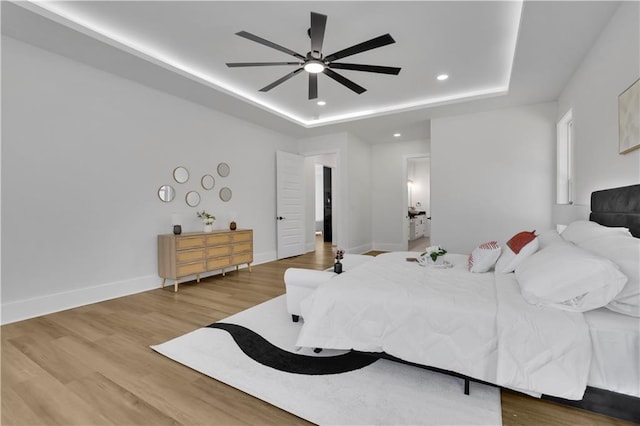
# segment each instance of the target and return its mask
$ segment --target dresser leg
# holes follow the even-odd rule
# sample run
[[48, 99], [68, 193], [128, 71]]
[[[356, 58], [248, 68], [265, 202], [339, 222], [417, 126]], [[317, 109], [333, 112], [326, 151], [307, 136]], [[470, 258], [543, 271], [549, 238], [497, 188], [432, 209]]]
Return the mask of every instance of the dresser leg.
[[162, 286], [163, 289], [165, 287], [166, 279], [167, 278], [163, 278], [161, 286]]
[[174, 292], [177, 292], [178, 290], [178, 280], [176, 279], [174, 283]]
[[248, 265], [248, 268], [249, 272], [252, 272], [251, 265], [251, 263], [246, 264]]
[[200, 283], [200, 274], [197, 274], [196, 276], [197, 280], [196, 278], [197, 283]]

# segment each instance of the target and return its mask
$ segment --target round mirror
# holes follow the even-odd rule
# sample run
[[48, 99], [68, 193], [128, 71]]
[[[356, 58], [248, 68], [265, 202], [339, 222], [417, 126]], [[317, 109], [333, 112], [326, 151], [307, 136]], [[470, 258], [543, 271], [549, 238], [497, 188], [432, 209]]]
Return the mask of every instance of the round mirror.
[[213, 176], [208, 174], [202, 177], [201, 182], [202, 187], [206, 190], [212, 190], [215, 185], [215, 180]]
[[158, 190], [158, 195], [160, 199], [164, 202], [170, 202], [174, 199], [175, 195], [175, 191], [173, 187], [169, 185], [162, 185]]
[[225, 202], [228, 202], [232, 197], [232, 192], [228, 187], [224, 187], [220, 190], [219, 195], [220, 199]]
[[200, 201], [200, 196], [198, 192], [194, 191], [190, 191], [185, 195], [186, 204], [191, 207], [195, 207], [199, 205]]
[[179, 166], [174, 169], [173, 174], [175, 180], [179, 183], [184, 183], [188, 181], [189, 177], [189, 173], [187, 169], [185, 167]]
[[228, 164], [226, 163], [219, 163], [217, 167], [217, 170], [218, 174], [222, 177], [227, 177], [230, 173], [230, 168]]

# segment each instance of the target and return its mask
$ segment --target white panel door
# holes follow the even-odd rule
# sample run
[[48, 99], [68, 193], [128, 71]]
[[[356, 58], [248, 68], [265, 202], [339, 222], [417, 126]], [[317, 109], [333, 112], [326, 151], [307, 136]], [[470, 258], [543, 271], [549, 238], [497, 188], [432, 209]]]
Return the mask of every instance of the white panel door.
[[286, 152], [277, 151], [277, 211], [276, 215], [277, 231], [277, 257], [280, 259], [303, 254], [305, 249], [305, 194], [304, 157]]

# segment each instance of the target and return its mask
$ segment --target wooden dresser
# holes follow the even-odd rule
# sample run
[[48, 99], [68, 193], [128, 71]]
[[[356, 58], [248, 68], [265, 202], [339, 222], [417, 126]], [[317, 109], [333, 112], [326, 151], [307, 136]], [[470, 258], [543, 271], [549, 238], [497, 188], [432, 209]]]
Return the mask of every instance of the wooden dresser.
[[224, 277], [226, 268], [235, 266], [238, 271], [238, 265], [246, 263], [250, 272], [253, 259], [253, 230], [238, 229], [234, 231], [215, 231], [208, 233], [201, 232], [195, 233], [187, 233], [179, 235], [167, 234], [158, 235], [158, 275], [163, 278], [162, 287], [164, 287], [167, 279], [174, 279], [174, 291], [177, 292], [179, 279], [188, 276], [195, 275], [199, 283], [201, 273], [221, 270]]

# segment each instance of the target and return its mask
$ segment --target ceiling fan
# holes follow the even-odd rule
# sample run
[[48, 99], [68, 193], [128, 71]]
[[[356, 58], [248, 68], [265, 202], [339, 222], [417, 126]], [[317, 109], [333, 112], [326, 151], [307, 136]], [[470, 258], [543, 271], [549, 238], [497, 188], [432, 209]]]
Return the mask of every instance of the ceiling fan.
[[317, 75], [322, 73], [350, 89], [358, 94], [364, 93], [366, 89], [334, 71], [333, 69], [340, 69], [397, 75], [402, 68], [383, 66], [333, 62], [342, 58], [384, 46], [396, 42], [389, 33], [358, 44], [328, 55], [324, 56], [322, 52], [322, 48], [326, 26], [327, 16], [322, 14], [311, 12], [311, 25], [308, 31], [311, 42], [311, 50], [304, 56], [294, 51], [245, 31], [239, 31], [236, 35], [296, 57], [299, 61], [293, 62], [259, 62], [227, 63], [227, 67], [247, 67], [266, 66], [299, 65], [297, 69], [261, 89], [260, 92], [267, 92], [291, 78], [302, 71], [307, 71], [309, 75], [309, 99], [316, 99], [318, 95]]

